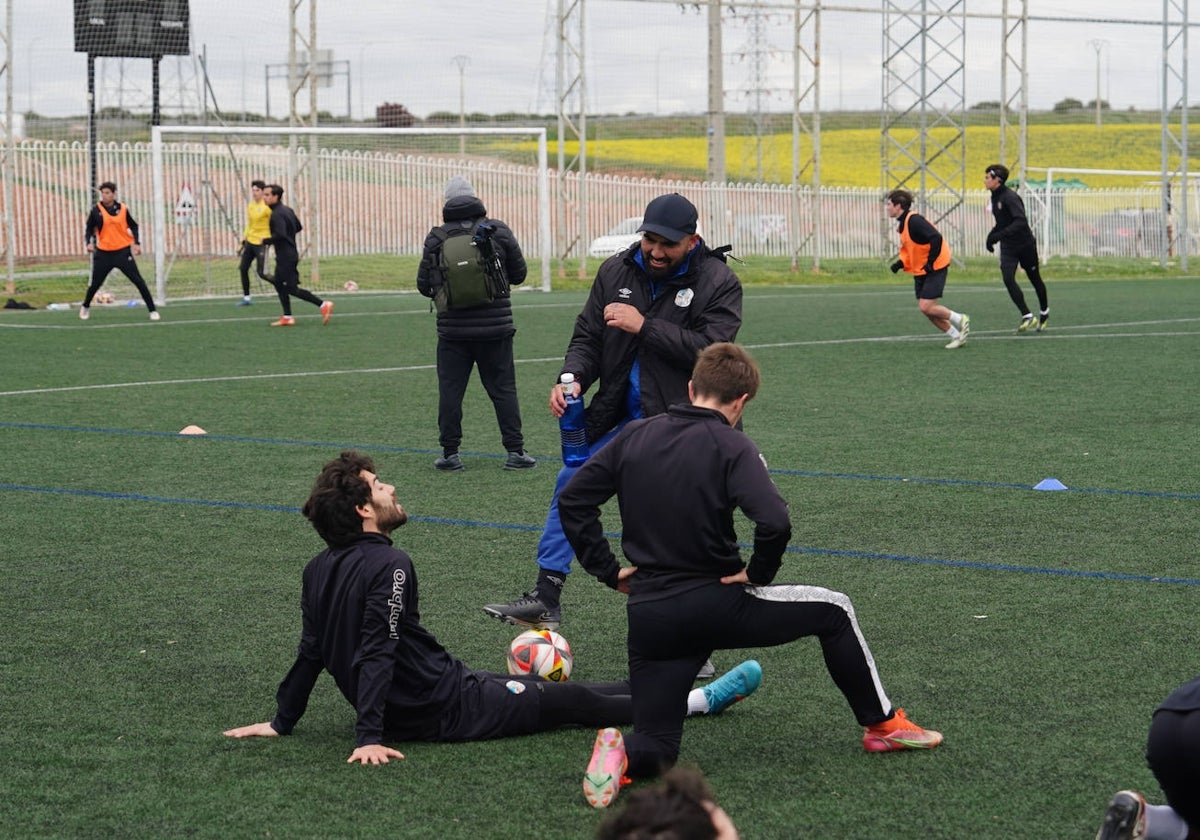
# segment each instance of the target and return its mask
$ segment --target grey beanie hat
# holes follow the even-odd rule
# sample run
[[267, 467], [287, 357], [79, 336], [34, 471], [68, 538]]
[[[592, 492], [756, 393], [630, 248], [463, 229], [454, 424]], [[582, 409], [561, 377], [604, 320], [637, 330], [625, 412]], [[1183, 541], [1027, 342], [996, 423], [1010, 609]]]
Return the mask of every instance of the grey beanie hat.
[[445, 191], [445, 200], [449, 201], [454, 198], [462, 196], [477, 197], [470, 182], [463, 176], [456, 175], [448, 181]]

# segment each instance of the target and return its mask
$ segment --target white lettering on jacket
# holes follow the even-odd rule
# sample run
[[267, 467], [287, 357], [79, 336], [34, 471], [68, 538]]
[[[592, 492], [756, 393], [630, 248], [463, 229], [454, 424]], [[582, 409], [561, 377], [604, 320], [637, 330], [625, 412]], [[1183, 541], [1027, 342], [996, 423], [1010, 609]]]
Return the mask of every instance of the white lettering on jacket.
[[404, 569], [396, 569], [393, 573], [392, 596], [388, 601], [389, 609], [389, 638], [398, 640], [398, 623], [403, 611], [404, 588], [406, 580]]

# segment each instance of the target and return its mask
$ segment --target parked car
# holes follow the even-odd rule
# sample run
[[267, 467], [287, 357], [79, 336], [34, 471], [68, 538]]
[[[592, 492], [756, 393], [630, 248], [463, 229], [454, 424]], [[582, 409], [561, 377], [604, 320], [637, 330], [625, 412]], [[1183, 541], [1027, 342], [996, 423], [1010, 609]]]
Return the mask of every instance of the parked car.
[[1153, 257], [1161, 254], [1167, 242], [1167, 227], [1161, 210], [1143, 209], [1123, 209], [1110, 211], [1101, 216], [1091, 231], [1091, 251], [1093, 256], [1142, 256]]
[[614, 254], [625, 250], [642, 238], [638, 230], [643, 220], [642, 216], [625, 218], [606, 233], [597, 237], [591, 242], [588, 252], [590, 257], [601, 258], [606, 258]]

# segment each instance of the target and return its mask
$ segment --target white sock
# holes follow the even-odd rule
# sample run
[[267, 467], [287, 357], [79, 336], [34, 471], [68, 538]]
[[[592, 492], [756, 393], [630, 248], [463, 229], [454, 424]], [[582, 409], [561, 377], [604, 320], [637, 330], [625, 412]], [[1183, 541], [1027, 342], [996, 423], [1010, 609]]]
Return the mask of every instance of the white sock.
[[1047, 310], [1042, 310], [1040, 314], [1043, 318], [1047, 316], [1048, 316], [1049, 312], [1048, 308]]
[[709, 703], [702, 689], [698, 688], [691, 690], [688, 695], [687, 702], [687, 715], [702, 714], [706, 714], [709, 710]]
[[960, 336], [960, 332], [952, 323], [946, 332], [952, 340], [957, 340]]
[[1189, 825], [1169, 806], [1159, 806], [1146, 804], [1145, 809], [1146, 832], [1144, 836], [1145, 840], [1186, 840], [1189, 833]]
[[950, 313], [949, 320], [953, 328], [961, 328], [962, 324], [962, 314], [951, 310]]

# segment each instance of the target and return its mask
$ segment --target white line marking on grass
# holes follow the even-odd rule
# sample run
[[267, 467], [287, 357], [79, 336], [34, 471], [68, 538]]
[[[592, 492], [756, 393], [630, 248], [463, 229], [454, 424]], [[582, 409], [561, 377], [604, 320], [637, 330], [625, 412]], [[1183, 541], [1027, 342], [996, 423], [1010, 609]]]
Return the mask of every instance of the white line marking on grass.
[[[297, 378], [358, 374], [397, 373], [436, 370], [435, 363], [381, 368], [348, 369], [205, 377], [113, 383], [93, 383], [84, 385], [5, 391], [0, 391], [0, 397], [125, 388]], [[1191, 337], [1200, 335], [1198, 331], [1122, 332], [1062, 335], [1063, 332], [1141, 326], [1200, 323], [1200, 317], [1091, 324], [1055, 325], [1050, 333], [1017, 335], [1010, 330], [972, 330], [972, 338], [1031, 341], [1042, 339], [1106, 339], [1162, 337]], [[916, 334], [804, 340], [800, 341], [745, 344], [748, 349], [769, 349], [810, 346], [828, 346], [848, 344], [923, 341], [941, 340], [944, 335], [927, 333]], [[168, 322], [78, 326], [84, 329], [159, 326]], [[560, 361], [562, 356], [516, 359], [516, 364], [540, 364]], [[188, 322], [178, 321], [173, 323], [218, 323], [228, 320], [247, 320], [243, 318], [230, 319], [199, 319]], [[423, 312], [402, 311], [387, 313], [349, 313], [358, 316], [374, 315], [419, 314]], [[535, 304], [532, 308], [559, 308], [578, 304]], [[70, 328], [50, 326], [51, 329]]]
[[[95, 383], [84, 385], [8, 391], [0, 391], [0, 397], [111, 389], [228, 382], [349, 375], [366, 375], [382, 373], [397, 373], [436, 370], [435, 363], [394, 367], [277, 373], [204, 377], [164, 380], [155, 380], [115, 383]], [[516, 363], [543, 363], [561, 361], [561, 356], [538, 359], [518, 359]]]

